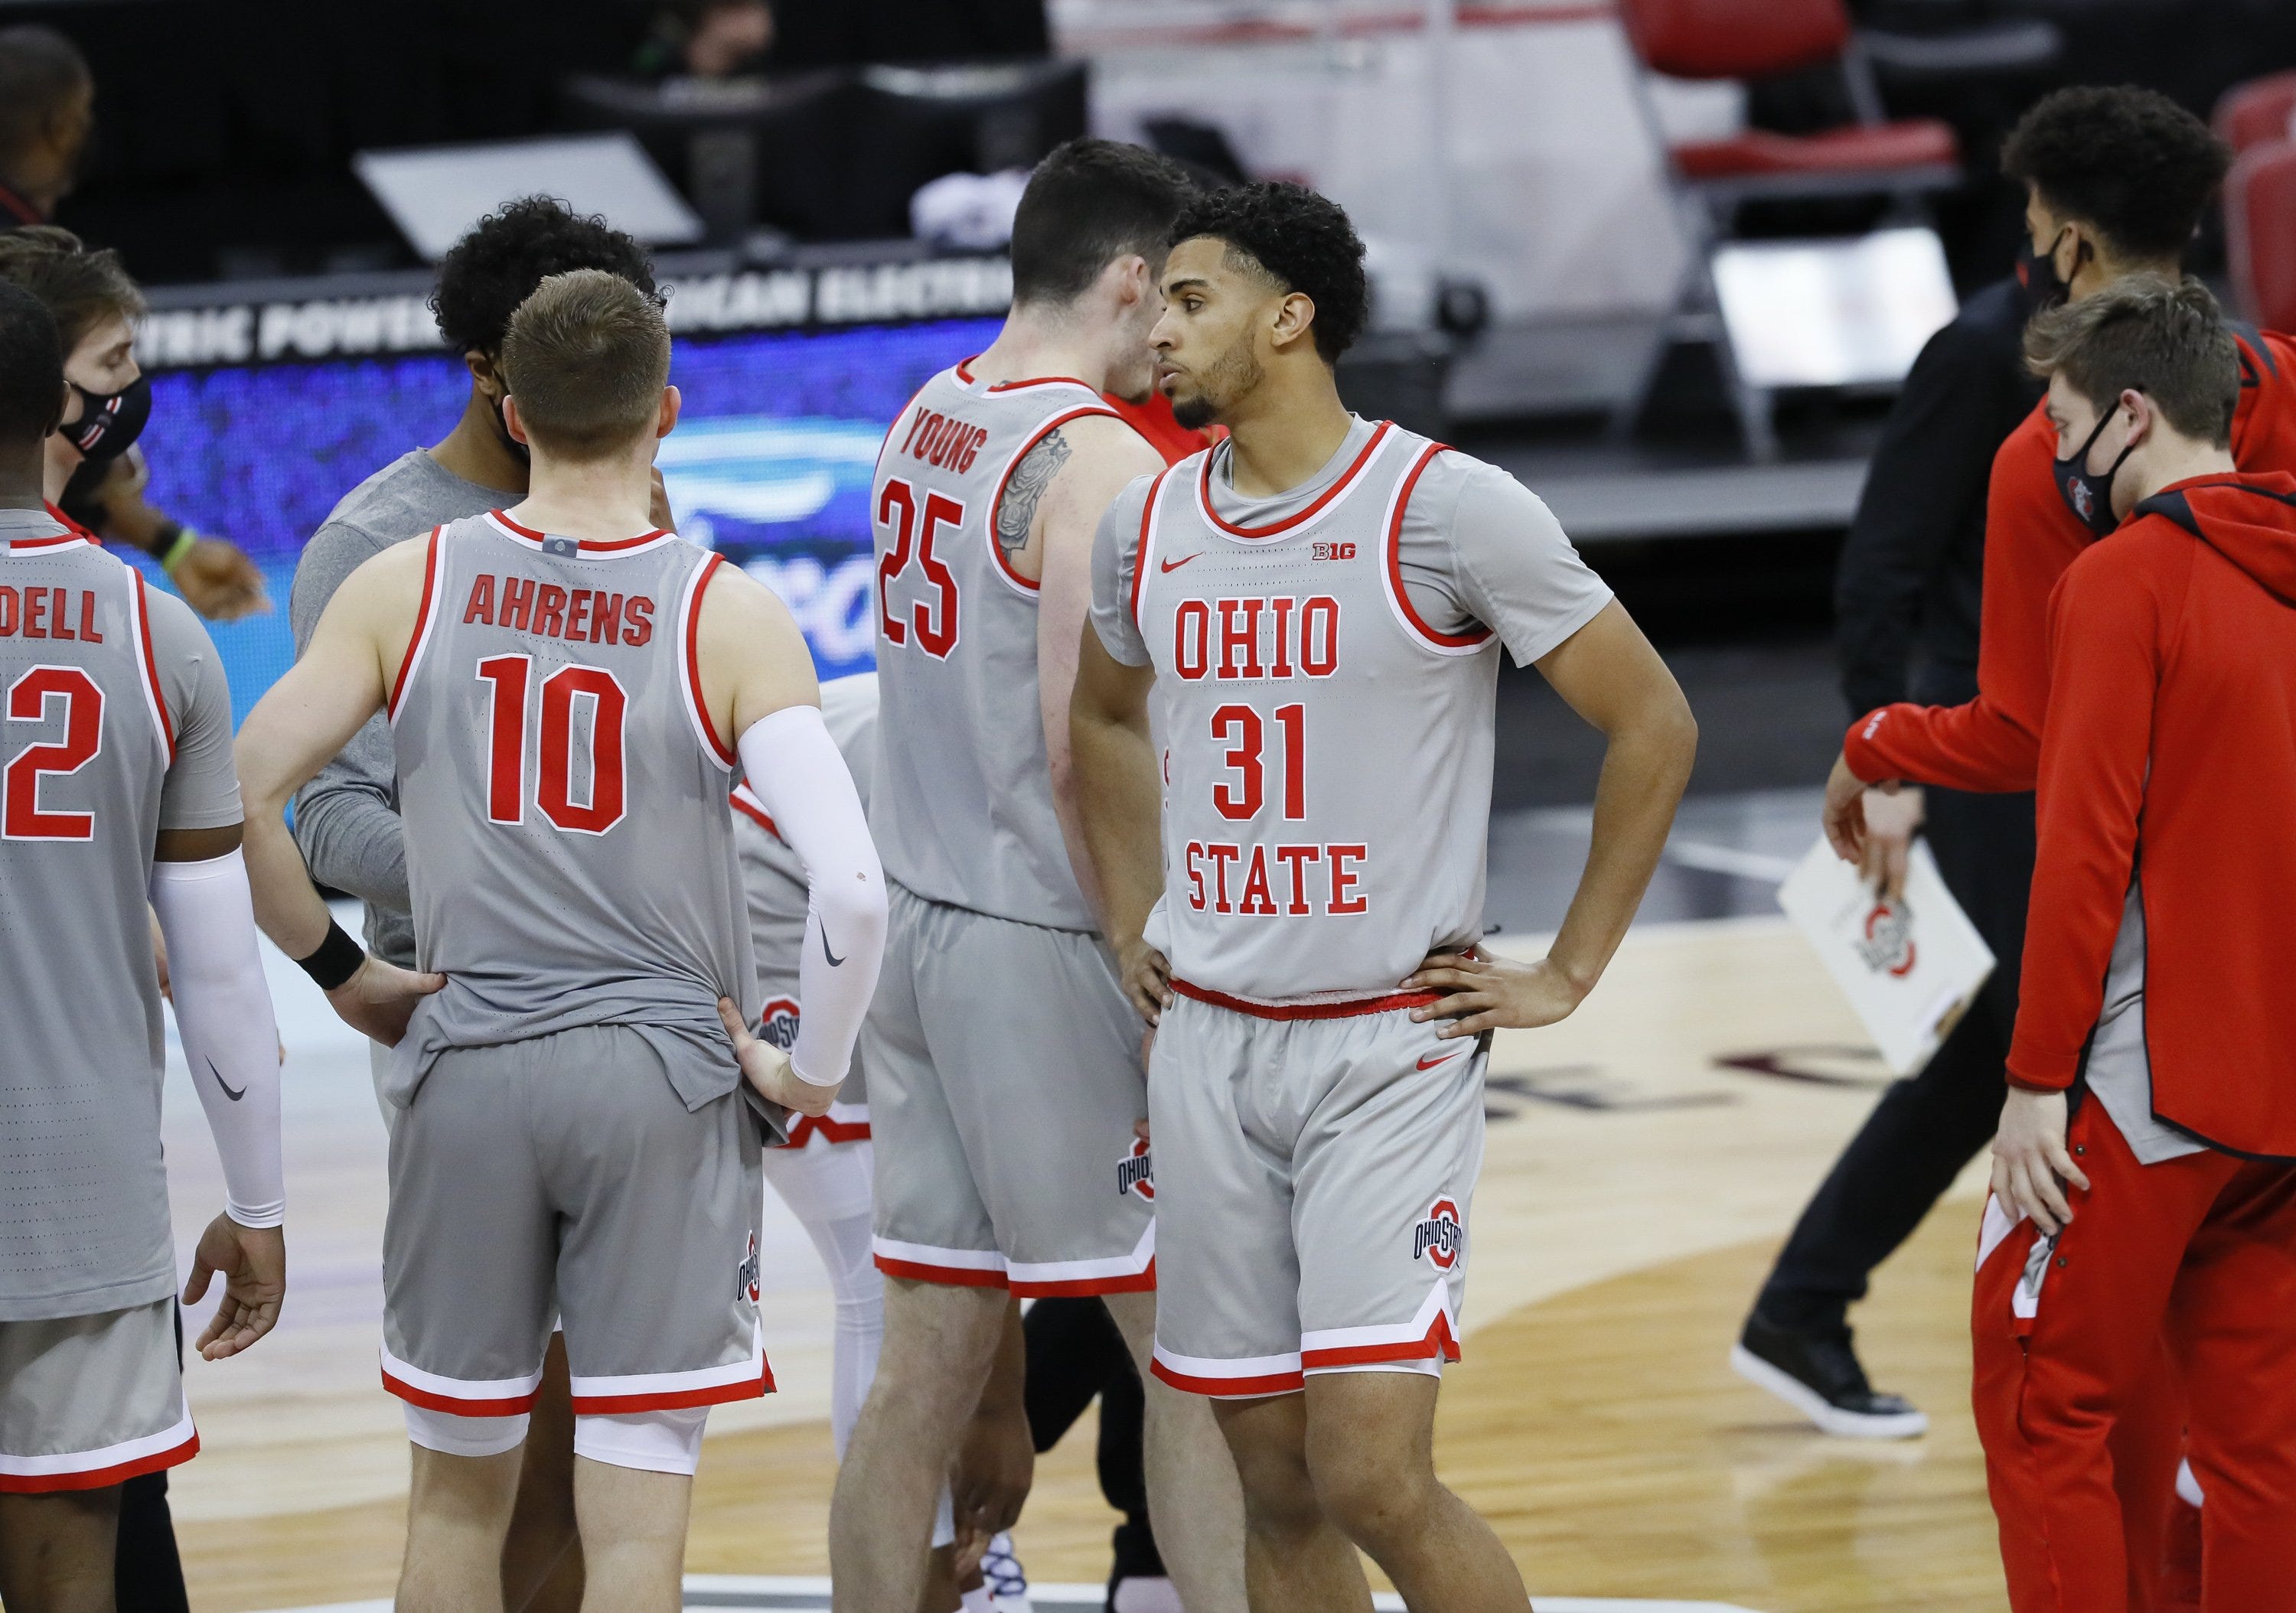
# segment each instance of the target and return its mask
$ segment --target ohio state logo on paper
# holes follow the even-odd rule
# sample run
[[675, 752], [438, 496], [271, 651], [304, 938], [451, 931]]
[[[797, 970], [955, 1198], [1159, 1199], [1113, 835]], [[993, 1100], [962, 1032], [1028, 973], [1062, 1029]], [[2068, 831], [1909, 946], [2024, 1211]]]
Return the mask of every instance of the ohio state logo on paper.
[[1862, 935], [1856, 943], [1856, 950], [1870, 970], [1902, 978], [1915, 968], [1916, 953], [1912, 933], [1912, 914], [1901, 905], [1884, 903], [1876, 905], [1865, 917]]
[[800, 1022], [800, 1008], [796, 1002], [784, 998], [768, 1000], [761, 1011], [758, 1032], [758, 1037], [785, 1052], [792, 1049], [798, 1036]]
[[1121, 1196], [1128, 1191], [1136, 1194], [1144, 1200], [1152, 1202], [1155, 1197], [1150, 1143], [1147, 1140], [1136, 1137], [1119, 1159], [1117, 1169], [1118, 1193]]
[[1426, 1258], [1440, 1270], [1450, 1271], [1464, 1253], [1464, 1220], [1455, 1201], [1447, 1196], [1436, 1199], [1414, 1230], [1414, 1259]]

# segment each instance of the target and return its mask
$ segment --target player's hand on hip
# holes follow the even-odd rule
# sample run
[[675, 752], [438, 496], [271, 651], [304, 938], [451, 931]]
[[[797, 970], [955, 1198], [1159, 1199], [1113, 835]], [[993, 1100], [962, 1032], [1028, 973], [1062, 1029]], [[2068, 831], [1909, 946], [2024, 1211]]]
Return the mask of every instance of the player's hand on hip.
[[394, 1046], [403, 1038], [414, 1010], [421, 999], [443, 988], [447, 977], [438, 972], [406, 970], [370, 954], [349, 979], [326, 995], [331, 1004], [343, 1021], [384, 1047]]
[[246, 1228], [226, 1214], [217, 1216], [201, 1234], [182, 1300], [186, 1306], [196, 1305], [205, 1296], [213, 1277], [219, 1275], [224, 1279], [224, 1294], [212, 1318], [197, 1339], [195, 1347], [205, 1360], [219, 1360], [245, 1350], [274, 1329], [277, 1321], [287, 1281], [283, 1227]]
[[2091, 1185], [2067, 1148], [2068, 1098], [2062, 1091], [2041, 1092], [2013, 1087], [2008, 1091], [1993, 1149], [1992, 1189], [2007, 1208], [2030, 1216], [2043, 1233], [2053, 1236], [2063, 1229], [2074, 1214], [2063, 1188], [2068, 1184], [2086, 1192]]
[[1885, 900], [1894, 900], [1904, 893], [1912, 842], [1924, 818], [1924, 795], [1918, 786], [1868, 788], [1860, 802], [1866, 837], [1860, 860], [1860, 875]]
[[1171, 1004], [1170, 970], [1167, 957], [1143, 938], [1136, 937], [1116, 945], [1119, 978], [1125, 994], [1152, 1028], [1159, 1023], [1162, 1010]]
[[808, 1117], [818, 1117], [828, 1112], [840, 1088], [808, 1082], [796, 1073], [788, 1052], [752, 1035], [732, 1000], [721, 998], [718, 1003], [719, 1017], [734, 1044], [736, 1062], [745, 1081], [763, 1098], [783, 1108]]
[[1472, 1036], [1495, 1028], [1529, 1028], [1552, 1024], [1570, 1015], [1587, 993], [1549, 957], [1528, 964], [1506, 959], [1439, 953], [1430, 955], [1403, 984], [1407, 989], [1443, 992], [1440, 1001], [1410, 1010], [1414, 1021], [1445, 1020], [1438, 1039]]
[[1866, 829], [1863, 806], [1867, 786], [1849, 768], [1845, 756], [1838, 756], [1826, 783], [1820, 821], [1826, 839], [1841, 861], [1860, 862]]

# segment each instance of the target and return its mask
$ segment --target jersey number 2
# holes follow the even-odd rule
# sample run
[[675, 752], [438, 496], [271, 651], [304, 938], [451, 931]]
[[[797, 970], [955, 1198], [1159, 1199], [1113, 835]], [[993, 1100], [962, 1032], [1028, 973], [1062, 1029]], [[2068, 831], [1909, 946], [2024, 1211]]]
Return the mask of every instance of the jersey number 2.
[[[881, 632], [890, 645], [906, 645], [914, 628], [918, 645], [935, 659], [947, 659], [958, 640], [958, 594], [955, 576], [934, 551], [936, 528], [960, 527], [965, 514], [964, 504], [937, 491], [925, 494], [921, 527], [915, 489], [906, 481], [896, 479], [887, 481], [878, 501], [876, 521], [893, 529], [892, 542], [877, 566]], [[906, 620], [896, 616], [887, 596], [888, 585], [907, 570], [913, 557], [934, 593], [934, 598], [916, 603]]]
[[[627, 696], [611, 671], [592, 666], [573, 665], [558, 667], [541, 682], [537, 805], [546, 821], [565, 832], [602, 835], [619, 822], [626, 813], [625, 725]], [[490, 821], [509, 824], [524, 823], [526, 742], [531, 658], [507, 654], [479, 662], [478, 678], [493, 685], [488, 749], [488, 809]], [[574, 798], [574, 723], [577, 703], [589, 704], [589, 789], [586, 801]]]
[[39, 798], [42, 775], [70, 775], [96, 758], [102, 743], [103, 697], [101, 688], [78, 667], [40, 666], [29, 670], [7, 690], [5, 711], [11, 722], [42, 722], [50, 718], [52, 701], [63, 702], [65, 734], [60, 741], [27, 746], [0, 771], [0, 839], [88, 841], [94, 838], [94, 820], [93, 813], [43, 810]]

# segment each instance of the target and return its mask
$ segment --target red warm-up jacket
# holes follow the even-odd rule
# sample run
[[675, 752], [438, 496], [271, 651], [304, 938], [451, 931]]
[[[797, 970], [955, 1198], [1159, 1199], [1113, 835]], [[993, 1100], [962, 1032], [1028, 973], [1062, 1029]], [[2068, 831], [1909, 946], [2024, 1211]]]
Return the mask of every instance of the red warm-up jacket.
[[[2051, 472], [2057, 440], [2042, 408], [2038, 405], [1997, 452], [1988, 485], [1976, 700], [1957, 707], [1887, 706], [1850, 725], [1843, 752], [1851, 772], [1871, 783], [1895, 778], [1973, 791], [1999, 792], [2032, 790], [2049, 684], [2046, 633], [2048, 601], [2068, 566], [2096, 539], [2064, 504]], [[2243, 471], [2296, 471], [2296, 340], [2235, 325], [2241, 353], [2242, 385], [2233, 433], [2233, 455]]]
[[2071, 562], [2052, 598], [2048, 632], [2052, 687], [2038, 760], [2038, 847], [2009, 1077], [2021, 1085], [2061, 1089], [2074, 1082], [2094, 1028], [2133, 879], [2143, 915], [2144, 1030], [2155, 1115], [2198, 1138], [2238, 1154], [2296, 1159], [2296, 1022], [2286, 971], [2296, 949], [2296, 476], [2280, 472], [2191, 479], [2145, 501], [2122, 528]]

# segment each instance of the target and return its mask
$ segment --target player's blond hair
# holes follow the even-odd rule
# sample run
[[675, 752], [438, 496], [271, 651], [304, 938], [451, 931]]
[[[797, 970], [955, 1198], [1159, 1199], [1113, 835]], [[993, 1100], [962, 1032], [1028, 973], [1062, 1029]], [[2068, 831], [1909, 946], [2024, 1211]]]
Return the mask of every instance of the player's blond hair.
[[653, 430], [670, 365], [670, 338], [660, 304], [620, 276], [598, 269], [578, 269], [546, 277], [512, 315], [503, 342], [500, 364], [529, 442], [553, 457], [579, 462], [603, 459]]

